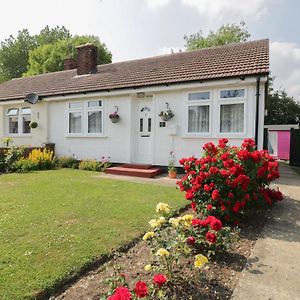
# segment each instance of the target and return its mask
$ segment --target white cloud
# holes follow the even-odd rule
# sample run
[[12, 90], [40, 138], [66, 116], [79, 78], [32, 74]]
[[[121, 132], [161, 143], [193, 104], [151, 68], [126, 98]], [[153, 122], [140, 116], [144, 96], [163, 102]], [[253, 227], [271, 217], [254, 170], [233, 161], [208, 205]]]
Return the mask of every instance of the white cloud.
[[157, 9], [165, 6], [172, 0], [147, 0], [147, 5], [152, 9]]
[[270, 59], [272, 76], [275, 76], [274, 85], [274, 89], [285, 89], [289, 95], [294, 96], [296, 100], [300, 100], [300, 84], [299, 80], [300, 76], [300, 48], [296, 43], [276, 42], [277, 41], [270, 43]]
[[240, 20], [248, 16], [253, 16], [258, 19], [266, 12], [266, 5], [269, 0], [251, 0], [251, 3], [247, 1], [237, 0], [181, 0], [183, 4], [191, 7], [196, 9], [202, 15], [209, 17], [209, 19], [216, 19], [214, 18], [223, 19], [227, 19], [227, 21], [229, 17], [239, 17]]

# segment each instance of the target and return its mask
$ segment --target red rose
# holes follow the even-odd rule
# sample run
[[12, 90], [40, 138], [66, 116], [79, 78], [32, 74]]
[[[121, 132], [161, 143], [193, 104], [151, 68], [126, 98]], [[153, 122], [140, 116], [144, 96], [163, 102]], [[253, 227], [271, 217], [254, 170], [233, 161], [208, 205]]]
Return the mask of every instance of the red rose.
[[214, 244], [216, 241], [216, 235], [213, 233], [208, 231], [206, 234], [206, 240], [211, 243]]
[[230, 193], [229, 191], [228, 196], [230, 199], [234, 198], [234, 195], [231, 191]]
[[220, 194], [218, 190], [214, 190], [212, 193], [212, 199], [214, 200], [218, 200], [220, 198]]
[[200, 219], [196, 218], [195, 217], [192, 221], [192, 226], [195, 227], [199, 227], [203, 226], [202, 221]]
[[187, 191], [185, 195], [185, 198], [188, 200], [192, 200], [194, 198], [194, 194], [190, 191]]
[[106, 300], [131, 300], [131, 295], [129, 289], [125, 287], [118, 287], [115, 291], [115, 293]]
[[137, 281], [135, 286], [135, 290], [134, 288], [137, 297], [139, 298], [143, 298], [148, 295], [148, 291], [147, 284], [145, 282], [141, 281]]
[[186, 240], [186, 242], [187, 244], [192, 246], [195, 245], [196, 241], [195, 237], [191, 236], [189, 236]]
[[212, 229], [214, 230], [217, 231], [221, 230], [222, 226], [222, 224], [220, 220], [218, 219], [216, 219], [214, 220], [210, 223], [211, 230]]
[[168, 281], [166, 280], [168, 280], [166, 276], [162, 274], [156, 274], [155, 276], [154, 274], [153, 280], [154, 284], [156, 284], [160, 287]]
[[212, 166], [212, 168], [211, 166], [209, 170], [210, 174], [214, 174], [213, 175], [218, 173], [219, 171], [217, 167]]
[[238, 213], [240, 209], [241, 205], [240, 206], [240, 202], [236, 202], [233, 207], [232, 210], [234, 213]]
[[194, 212], [197, 212], [197, 206], [196, 202], [191, 202], [191, 207]]
[[250, 158], [251, 157], [251, 153], [249, 151], [245, 150], [240, 150], [237, 154], [237, 155], [240, 160], [244, 161]]
[[212, 188], [211, 189], [210, 185], [206, 184], [203, 186], [204, 191], [209, 192]]
[[207, 210], [212, 210], [212, 208], [213, 208], [211, 204], [208, 204], [207, 206]]

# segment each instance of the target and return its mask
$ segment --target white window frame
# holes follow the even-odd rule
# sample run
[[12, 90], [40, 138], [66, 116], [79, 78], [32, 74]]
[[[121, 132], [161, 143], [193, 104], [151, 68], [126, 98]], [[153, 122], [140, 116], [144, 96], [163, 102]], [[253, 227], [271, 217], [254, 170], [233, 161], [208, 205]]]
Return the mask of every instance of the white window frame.
[[[67, 135], [71, 137], [71, 136], [73, 137], [82, 136], [84, 131], [83, 128], [83, 120], [84, 116], [83, 109], [83, 102], [81, 101], [71, 101], [66, 103], [67, 109]], [[81, 114], [81, 132], [79, 133], [71, 133], [70, 130], [70, 113], [77, 113], [80, 112]], [[81, 106], [77, 108], [70, 108], [70, 104], [74, 104], [72, 103], [80, 103]]]
[[[96, 99], [94, 100], [90, 100], [86, 101], [86, 110], [85, 114], [86, 130], [86, 135], [94, 137], [94, 136], [98, 137], [99, 136], [103, 136], [104, 134], [104, 113], [103, 100], [101, 99]], [[88, 113], [90, 112], [100, 112], [102, 113], [102, 117], [101, 124], [102, 132], [98, 133], [89, 133], [88, 130]], [[89, 107], [88, 104], [89, 102], [93, 102], [94, 101], [101, 101], [101, 106], [95, 107]]]
[[[213, 114], [212, 109], [212, 103], [213, 91], [211, 90], [196, 90], [192, 91], [188, 91], [185, 96], [186, 100], [186, 109], [185, 136], [188, 137], [207, 137], [211, 136], [212, 132], [212, 118]], [[188, 131], [189, 119], [189, 107], [191, 107], [192, 106], [208, 106], [209, 108], [209, 128], [208, 132], [190, 132]], [[200, 93], [206, 93], [204, 92], [208, 92], [210, 97], [207, 99], [193, 100], [189, 100], [189, 94]]]
[[[104, 105], [105, 101], [102, 99], [90, 99], [86, 100], [81, 100], [83, 101], [75, 100], [71, 100], [67, 102], [66, 103], [66, 132], [65, 137], [105, 137], [105, 129], [104, 124], [105, 112]], [[102, 132], [100, 133], [88, 133], [88, 114], [89, 112], [93, 112], [95, 111], [102, 111]], [[70, 113], [72, 113], [73, 112], [80, 112], [81, 114], [81, 133], [70, 133], [69, 123]], [[88, 103], [94, 101], [101, 101], [101, 107], [88, 107]], [[82, 107], [78, 108], [70, 108], [70, 103], [80, 103]]]
[[[22, 117], [25, 116], [30, 116], [30, 120], [32, 120], [32, 107], [30, 106], [20, 106], [16, 105], [18, 106], [14, 106], [6, 107], [5, 110], [5, 117], [6, 129], [6, 133], [8, 136], [17, 137], [30, 137], [32, 133], [30, 128], [30, 132], [28, 133], [23, 133], [23, 122]], [[18, 121], [18, 133], [10, 133], [9, 130], [9, 118], [12, 117], [17, 117]], [[17, 109], [17, 114], [15, 115], [8, 115], [8, 111], [11, 109]], [[22, 114], [22, 109], [24, 109], [25, 108], [30, 108], [31, 112], [30, 114]]]
[[[247, 130], [246, 125], [247, 127], [247, 98], [248, 92], [247, 87], [242, 86], [244, 87], [225, 87], [221, 89], [218, 90], [218, 135], [221, 137], [244, 137], [246, 134]], [[244, 110], [243, 131], [241, 132], [221, 132], [221, 105], [231, 105], [233, 104], [243, 104]], [[221, 91], [228, 90], [241, 90], [239, 89], [244, 89], [244, 97], [221, 98]]]

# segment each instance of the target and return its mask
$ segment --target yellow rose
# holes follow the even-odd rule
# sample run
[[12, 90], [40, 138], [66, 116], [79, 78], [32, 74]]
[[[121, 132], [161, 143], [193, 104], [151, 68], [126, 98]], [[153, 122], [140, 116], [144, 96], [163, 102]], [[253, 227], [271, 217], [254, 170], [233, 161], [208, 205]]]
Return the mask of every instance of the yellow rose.
[[194, 219], [193, 215], [184, 215], [182, 218], [183, 222], [184, 220], [184, 224], [186, 227], [190, 227], [192, 223], [193, 217]]
[[177, 228], [178, 227], [181, 220], [180, 216], [179, 218], [171, 218], [169, 219], [169, 223], [175, 228]]
[[204, 264], [208, 263], [208, 261], [207, 257], [201, 254], [199, 254], [195, 256], [195, 260], [194, 265], [196, 268], [202, 268]]
[[157, 256], [161, 256], [161, 257], [165, 256], [168, 257], [169, 255], [169, 251], [163, 248], [160, 248], [156, 253]]
[[159, 217], [159, 219], [157, 220], [159, 224], [160, 225], [164, 224], [166, 221], [167, 220], [163, 217]]
[[156, 219], [152, 219], [149, 221], [149, 225], [153, 228], [154, 228], [160, 225], [160, 224]]
[[161, 202], [157, 204], [156, 208], [156, 212], [158, 213], [162, 212], [164, 213], [168, 213], [170, 212], [170, 208], [168, 204], [164, 203], [161, 203]]
[[145, 241], [149, 239], [149, 238], [153, 238], [155, 234], [153, 231], [151, 231], [146, 233], [145, 233], [142, 239]]
[[148, 265], [145, 265], [144, 269], [146, 270], [144, 271], [149, 271], [153, 268], [152, 267], [150, 264], [146, 264]]

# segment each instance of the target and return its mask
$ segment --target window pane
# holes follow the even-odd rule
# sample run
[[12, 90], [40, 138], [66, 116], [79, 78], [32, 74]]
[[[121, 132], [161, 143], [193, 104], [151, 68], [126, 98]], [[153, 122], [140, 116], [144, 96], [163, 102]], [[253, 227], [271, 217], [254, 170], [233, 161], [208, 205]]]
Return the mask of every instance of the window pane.
[[69, 113], [69, 133], [81, 133], [81, 112], [71, 112], [73, 113]]
[[143, 118], [140, 118], [140, 132], [143, 132]]
[[88, 112], [88, 133], [102, 133], [102, 111], [96, 111], [94, 112]]
[[31, 132], [31, 129], [29, 125], [31, 121], [31, 116], [29, 115], [25, 115], [27, 116], [23, 116], [22, 119], [22, 133], [26, 134]]
[[189, 106], [188, 115], [188, 132], [192, 133], [209, 132], [209, 106]]
[[73, 103], [69, 103], [69, 108], [72, 109], [77, 109], [81, 108], [81, 102], [71, 102]]
[[9, 117], [9, 133], [12, 134], [17, 134], [18, 132], [18, 117]]
[[150, 118], [148, 118], [148, 132], [151, 132], [151, 127], [152, 119]]
[[243, 89], [237, 89], [233, 90], [222, 90], [221, 93], [221, 98], [229, 98], [244, 97], [245, 90]]
[[7, 114], [7, 116], [14, 116], [18, 115], [18, 109], [16, 108], [10, 108], [12, 109], [8, 109]]
[[88, 101], [88, 107], [101, 107], [102, 105], [102, 101]]
[[220, 128], [220, 132], [243, 132], [244, 130], [244, 104], [232, 104], [228, 105], [221, 105], [221, 113]]
[[31, 113], [31, 108], [22, 108], [21, 110], [21, 114], [24, 115], [30, 115]]
[[205, 100], [210, 99], [210, 92], [199, 92], [197, 93], [189, 93], [188, 98], [188, 100]]

